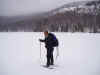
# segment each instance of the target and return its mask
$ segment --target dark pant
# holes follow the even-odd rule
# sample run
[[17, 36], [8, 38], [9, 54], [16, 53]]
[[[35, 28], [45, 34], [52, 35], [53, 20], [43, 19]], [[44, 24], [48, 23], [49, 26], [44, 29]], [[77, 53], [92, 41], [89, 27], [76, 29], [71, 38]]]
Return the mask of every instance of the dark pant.
[[53, 54], [54, 48], [47, 48], [47, 66], [55, 64], [54, 63]]

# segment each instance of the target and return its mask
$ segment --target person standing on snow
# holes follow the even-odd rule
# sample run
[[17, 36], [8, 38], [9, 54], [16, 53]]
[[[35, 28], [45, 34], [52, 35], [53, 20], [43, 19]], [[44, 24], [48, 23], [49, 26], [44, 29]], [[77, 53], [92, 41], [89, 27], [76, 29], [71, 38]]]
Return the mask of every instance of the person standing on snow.
[[45, 47], [47, 50], [47, 62], [46, 67], [49, 67], [50, 65], [54, 65], [54, 60], [53, 55], [54, 47], [58, 46], [58, 40], [54, 34], [52, 33], [48, 33], [48, 31], [44, 31], [45, 39], [44, 40], [40, 39], [39, 40], [40, 42], [44, 42], [45, 43]]

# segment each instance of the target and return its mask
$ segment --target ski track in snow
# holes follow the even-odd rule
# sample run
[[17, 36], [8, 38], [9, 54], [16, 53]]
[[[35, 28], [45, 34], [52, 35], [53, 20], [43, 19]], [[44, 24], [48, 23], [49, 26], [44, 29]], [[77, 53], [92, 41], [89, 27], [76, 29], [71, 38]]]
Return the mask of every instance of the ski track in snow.
[[44, 65], [46, 62], [46, 51], [44, 47], [44, 44], [41, 44], [41, 51], [42, 49], [41, 58], [40, 60], [40, 42], [37, 40], [40, 38], [44, 38], [42, 32], [10, 32], [6, 33], [0, 33], [0, 75], [100, 75], [100, 34], [86, 33], [55, 33], [60, 42], [59, 51], [60, 54], [57, 60], [56, 59], [56, 48], [54, 52], [55, 65], [56, 65], [55, 69], [47, 69], [42, 67], [41, 65]]

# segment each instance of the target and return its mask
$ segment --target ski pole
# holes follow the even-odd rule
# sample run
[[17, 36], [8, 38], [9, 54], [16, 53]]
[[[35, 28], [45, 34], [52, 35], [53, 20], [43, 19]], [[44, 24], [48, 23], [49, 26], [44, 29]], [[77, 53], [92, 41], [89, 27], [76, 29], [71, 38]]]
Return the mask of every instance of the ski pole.
[[57, 52], [56, 59], [56, 61], [59, 55], [59, 50], [57, 46], [56, 48]]
[[40, 61], [41, 59], [41, 41], [40, 43]]

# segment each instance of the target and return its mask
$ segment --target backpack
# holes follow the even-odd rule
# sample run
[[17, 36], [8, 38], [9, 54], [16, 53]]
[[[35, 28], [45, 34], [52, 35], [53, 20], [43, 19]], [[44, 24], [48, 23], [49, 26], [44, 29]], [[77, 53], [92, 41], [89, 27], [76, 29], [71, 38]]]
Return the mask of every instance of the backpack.
[[53, 38], [52, 46], [54, 47], [58, 47], [59, 45], [58, 39], [57, 39], [55, 35], [51, 33], [51, 34]]

